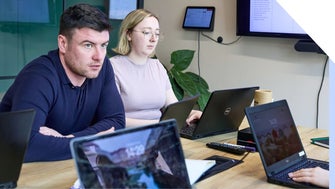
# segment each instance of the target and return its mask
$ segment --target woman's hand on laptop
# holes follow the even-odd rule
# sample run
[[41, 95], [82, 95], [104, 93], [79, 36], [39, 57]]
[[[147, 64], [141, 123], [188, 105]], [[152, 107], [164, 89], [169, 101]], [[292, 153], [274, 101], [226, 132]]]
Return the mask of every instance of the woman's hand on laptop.
[[316, 168], [311, 168], [301, 169], [297, 171], [290, 173], [289, 172], [289, 177], [293, 180], [297, 182], [307, 182], [318, 186], [325, 187], [329, 187], [329, 171], [321, 168], [319, 167], [314, 167]]
[[193, 121], [194, 122], [195, 122], [200, 119], [201, 115], [202, 115], [202, 111], [196, 110], [192, 110], [189, 116], [186, 120], [187, 125], [191, 125]]

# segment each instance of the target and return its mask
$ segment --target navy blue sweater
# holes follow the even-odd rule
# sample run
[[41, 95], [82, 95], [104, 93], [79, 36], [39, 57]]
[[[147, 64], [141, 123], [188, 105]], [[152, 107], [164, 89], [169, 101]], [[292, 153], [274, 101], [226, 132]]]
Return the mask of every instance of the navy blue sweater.
[[36, 110], [36, 116], [34, 121], [30, 139], [25, 158], [25, 162], [42, 161], [49, 161], [69, 159], [72, 157], [69, 145], [71, 138], [47, 136], [39, 133], [40, 126], [46, 126], [55, 130], [64, 135], [72, 134], [76, 137], [95, 134], [113, 127], [116, 129], [121, 129], [125, 127], [125, 117], [123, 104], [120, 96], [115, 84], [114, 72], [108, 58], [105, 58], [102, 69], [98, 77], [94, 79], [87, 79], [81, 87], [74, 87], [66, 75], [59, 58], [58, 50], [54, 50], [45, 55], [34, 60], [23, 68], [16, 78], [13, 84], [4, 96], [0, 105], [0, 112], [20, 110], [32, 108]]

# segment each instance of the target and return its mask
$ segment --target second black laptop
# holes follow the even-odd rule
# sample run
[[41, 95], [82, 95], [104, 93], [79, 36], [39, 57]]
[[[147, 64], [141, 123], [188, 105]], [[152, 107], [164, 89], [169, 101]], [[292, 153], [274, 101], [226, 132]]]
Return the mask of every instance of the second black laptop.
[[244, 109], [252, 104], [254, 96], [255, 91], [260, 87], [256, 86], [254, 87], [240, 88], [221, 90], [219, 90], [212, 92], [201, 117], [197, 122], [189, 126], [184, 126], [180, 131], [180, 136], [185, 138], [192, 139], [197, 139], [213, 135], [222, 134], [237, 131], [239, 127], [245, 116]]
[[199, 95], [195, 95], [195, 96], [188, 97], [183, 99], [183, 100], [177, 102], [169, 105], [164, 109], [162, 115], [160, 119], [160, 121], [171, 119], [175, 119], [177, 123], [178, 131], [186, 124], [186, 120], [193, 108], [197, 101], [199, 97]]

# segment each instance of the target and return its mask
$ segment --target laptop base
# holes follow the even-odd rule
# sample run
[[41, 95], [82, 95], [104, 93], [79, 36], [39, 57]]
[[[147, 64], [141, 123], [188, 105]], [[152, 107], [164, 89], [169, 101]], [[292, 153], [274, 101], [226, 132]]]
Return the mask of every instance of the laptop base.
[[267, 181], [268, 183], [284, 186], [294, 188], [323, 188], [321, 187], [307, 183], [301, 183], [292, 181], [292, 184], [285, 182], [281, 182], [277, 180], [274, 180], [270, 178], [268, 178]]

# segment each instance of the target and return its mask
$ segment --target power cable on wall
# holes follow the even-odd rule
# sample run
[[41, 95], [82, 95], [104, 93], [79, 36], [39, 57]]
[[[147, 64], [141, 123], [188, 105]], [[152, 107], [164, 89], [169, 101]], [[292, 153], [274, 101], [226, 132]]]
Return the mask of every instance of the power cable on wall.
[[207, 38], [215, 42], [216, 43], [223, 45], [230, 45], [235, 43], [240, 40], [241, 36], [240, 36], [235, 40], [231, 42], [225, 43], [224, 44], [223, 39], [220, 35], [216, 40], [207, 35], [202, 32], [201, 33], [202, 35]]
[[198, 58], [197, 62], [198, 68], [198, 75], [201, 76], [200, 63], [200, 34], [205, 37], [216, 43], [223, 45], [230, 45], [235, 43], [239, 41], [241, 37], [240, 35], [236, 40], [235, 40], [231, 42], [225, 43], [223, 43], [223, 39], [220, 35], [216, 40], [207, 35], [200, 31], [198, 33], [198, 44], [197, 49], [198, 47], [197, 58]]
[[198, 47], [197, 55], [197, 60], [198, 58], [197, 62], [198, 70], [198, 74], [201, 78], [200, 62], [200, 30], [198, 33], [198, 44], [197, 49]]
[[323, 86], [325, 75], [326, 68], [328, 64], [329, 57], [327, 55], [326, 58], [323, 70], [321, 83], [319, 89], [317, 96], [317, 104], [316, 111], [317, 109], [316, 114], [316, 128], [320, 128], [318, 127], [319, 123], [318, 125], [319, 119], [319, 108], [320, 94]]
[[[202, 32], [199, 31], [198, 34], [198, 72], [200, 77], [200, 34], [205, 37], [216, 43], [223, 45], [230, 45], [235, 43], [240, 40], [241, 36], [240, 36], [235, 40], [231, 42], [227, 43], [224, 43], [222, 42], [223, 40], [221, 36], [219, 36], [216, 40], [207, 35]], [[319, 90], [318, 89], [317, 100], [316, 123], [316, 128], [319, 128], [319, 109], [320, 93], [321, 93], [324, 81], [325, 74], [326, 68], [328, 64], [328, 60], [329, 58], [330, 57], [326, 56], [325, 64], [323, 70], [322, 78]]]

